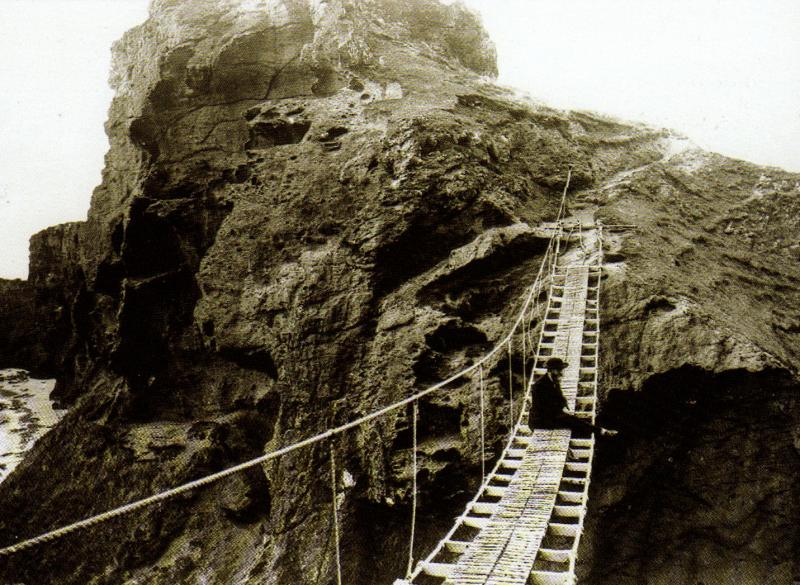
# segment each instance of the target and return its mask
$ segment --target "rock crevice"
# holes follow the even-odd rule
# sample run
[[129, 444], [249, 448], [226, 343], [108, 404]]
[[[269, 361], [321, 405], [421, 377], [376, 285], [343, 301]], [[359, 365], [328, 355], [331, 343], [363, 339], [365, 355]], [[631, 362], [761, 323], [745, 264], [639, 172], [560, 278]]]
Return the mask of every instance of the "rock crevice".
[[[772, 542], [770, 530], [792, 530], [784, 520], [797, 499], [788, 479], [795, 473], [798, 351], [797, 176], [685, 148], [671, 132], [525, 103], [486, 79], [496, 72], [494, 49], [474, 13], [432, 0], [268, 0], [264, 2], [155, 0], [149, 20], [116, 43], [112, 82], [117, 91], [106, 127], [112, 147], [86, 222], [51, 228], [33, 238], [30, 282], [0, 283], [0, 316], [12, 323], [0, 336], [0, 358], [9, 365], [40, 367], [59, 376], [55, 395], [72, 409], [0, 487], [1, 506], [17, 512], [0, 519], [2, 545], [274, 450], [389, 404], [468, 365], [506, 333], [548, 244], [535, 226], [556, 217], [567, 172], [572, 167], [569, 218], [632, 225], [636, 230], [607, 232], [601, 356], [606, 418], [626, 430], [616, 443], [604, 443], [580, 569], [587, 583], [609, 583], [616, 566], [628, 583], [665, 582], [668, 575], [714, 581], [704, 563], [715, 554], [720, 576], [746, 568], [766, 583], [768, 558], [782, 577], [797, 571], [790, 548]], [[104, 584], [330, 582], [334, 575], [327, 446], [317, 444], [166, 504], [13, 557], [0, 568], [0, 580], [25, 583]], [[410, 411], [401, 410], [342, 436], [336, 445], [342, 530], [354, 536], [343, 543], [344, 577], [350, 583], [390, 583], [405, 572], [411, 478]], [[421, 555], [441, 537], [479, 484], [479, 407], [474, 381], [460, 380], [420, 403], [418, 549]], [[508, 421], [507, 363], [496, 361], [486, 366], [487, 451], [497, 456]], [[650, 433], [629, 424], [646, 413], [655, 417]], [[716, 491], [753, 506], [736, 507], [708, 496]], [[515, 386], [522, 383], [522, 358], [514, 354]], [[744, 560], [746, 531], [759, 552]], [[649, 557], [640, 543], [651, 543], [663, 553]]]

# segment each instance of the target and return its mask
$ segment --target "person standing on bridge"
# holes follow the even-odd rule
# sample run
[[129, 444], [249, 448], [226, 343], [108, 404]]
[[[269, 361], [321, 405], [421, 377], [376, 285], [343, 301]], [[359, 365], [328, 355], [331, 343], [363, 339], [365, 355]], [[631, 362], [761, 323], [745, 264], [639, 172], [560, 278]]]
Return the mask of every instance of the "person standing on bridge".
[[531, 430], [538, 429], [568, 429], [573, 432], [578, 431], [610, 436], [616, 435], [617, 431], [602, 428], [576, 416], [568, 407], [568, 403], [563, 395], [560, 383], [563, 371], [568, 366], [561, 358], [551, 357], [546, 364], [547, 372], [532, 386], [532, 405], [530, 410], [528, 423]]

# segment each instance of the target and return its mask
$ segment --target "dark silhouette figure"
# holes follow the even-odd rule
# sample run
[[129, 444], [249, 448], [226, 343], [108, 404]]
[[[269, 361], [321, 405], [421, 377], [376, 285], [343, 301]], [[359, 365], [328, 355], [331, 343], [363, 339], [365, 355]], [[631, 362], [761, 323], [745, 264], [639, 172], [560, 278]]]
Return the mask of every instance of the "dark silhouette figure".
[[532, 404], [529, 415], [529, 428], [534, 429], [569, 429], [573, 432], [592, 433], [604, 435], [616, 435], [617, 431], [602, 428], [576, 416], [569, 410], [567, 402], [562, 393], [560, 382], [563, 372], [567, 365], [561, 358], [553, 357], [546, 362], [547, 373], [534, 383], [532, 390]]

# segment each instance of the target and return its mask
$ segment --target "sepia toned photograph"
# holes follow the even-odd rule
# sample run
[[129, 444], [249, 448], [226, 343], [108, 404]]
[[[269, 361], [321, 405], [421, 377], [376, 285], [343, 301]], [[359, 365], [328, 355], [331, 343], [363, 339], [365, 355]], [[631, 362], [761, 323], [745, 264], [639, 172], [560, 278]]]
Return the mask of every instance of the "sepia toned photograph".
[[800, 4], [787, 0], [86, 0], [1, 0], [0, 13], [0, 585], [800, 585]]

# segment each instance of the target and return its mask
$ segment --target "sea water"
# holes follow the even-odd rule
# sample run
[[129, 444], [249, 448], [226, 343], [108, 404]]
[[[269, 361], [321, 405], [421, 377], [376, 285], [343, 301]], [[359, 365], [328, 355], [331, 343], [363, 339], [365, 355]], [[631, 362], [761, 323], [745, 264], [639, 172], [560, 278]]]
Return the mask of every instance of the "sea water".
[[25, 370], [15, 369], [0, 369], [0, 481], [4, 480], [19, 463], [35, 442], [49, 430], [62, 418], [66, 411], [53, 409], [53, 404], [49, 397], [56, 380], [41, 380], [31, 378]]

